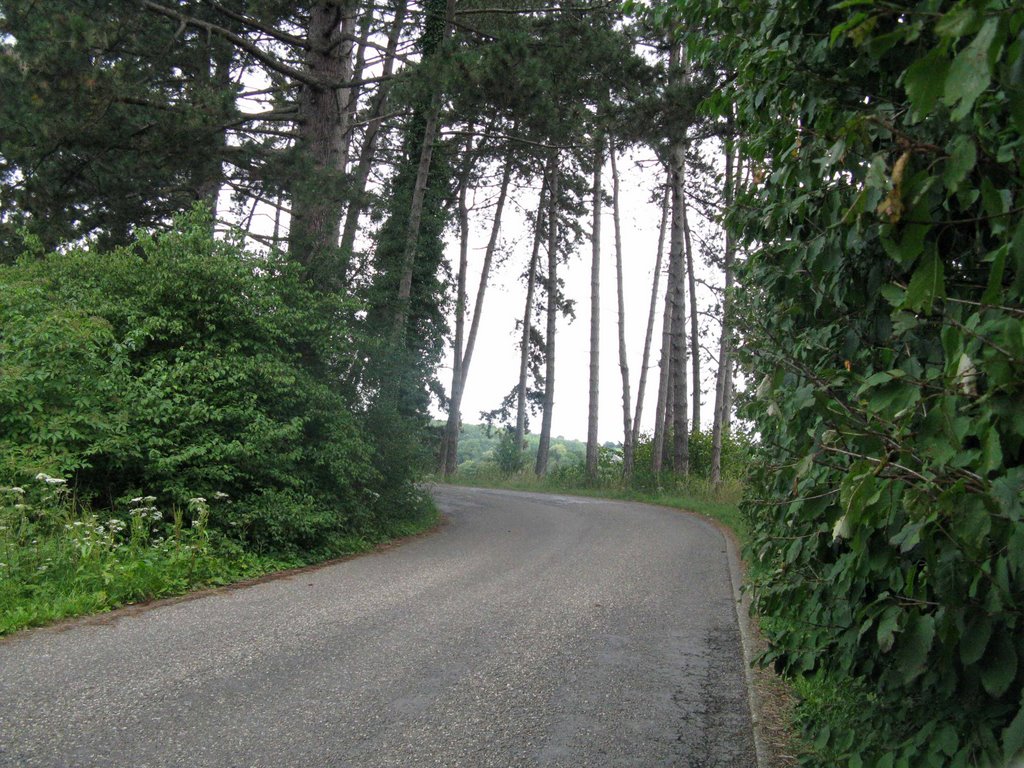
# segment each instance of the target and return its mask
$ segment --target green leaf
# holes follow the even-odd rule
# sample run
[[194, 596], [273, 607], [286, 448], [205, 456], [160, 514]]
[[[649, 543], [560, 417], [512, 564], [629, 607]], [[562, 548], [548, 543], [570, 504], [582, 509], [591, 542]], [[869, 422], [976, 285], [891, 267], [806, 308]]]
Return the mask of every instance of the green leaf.
[[890, 543], [894, 546], [898, 546], [901, 553], [906, 553], [912, 549], [920, 543], [921, 535], [922, 530], [926, 524], [923, 520], [909, 524], [905, 526], [894, 536], [890, 539]]
[[1021, 519], [1021, 512], [1024, 505], [1024, 467], [1015, 467], [1007, 471], [1006, 475], [995, 480], [992, 484], [992, 495], [996, 500], [1003, 514], [1015, 523]]
[[951, 193], [955, 192], [963, 181], [974, 167], [977, 159], [977, 150], [973, 139], [968, 136], [961, 135], [953, 143], [943, 174], [943, 180], [947, 190]]
[[907, 291], [904, 307], [912, 311], [930, 313], [934, 300], [946, 298], [944, 266], [936, 251], [931, 250], [922, 259], [912, 276]]
[[882, 653], [888, 653], [892, 648], [895, 641], [895, 634], [898, 627], [898, 620], [900, 613], [899, 609], [895, 606], [891, 606], [883, 612], [876, 631], [877, 642]]
[[987, 474], [998, 469], [1001, 469], [1003, 464], [1003, 454], [998, 430], [991, 426], [983, 437], [982, 442], [981, 464], [979, 468], [982, 474]]
[[894, 657], [901, 680], [905, 684], [911, 682], [925, 671], [928, 657], [935, 635], [935, 625], [934, 618], [930, 614], [911, 614], [906, 628], [900, 638], [899, 644]]
[[953, 120], [960, 120], [969, 113], [978, 97], [985, 91], [991, 80], [991, 68], [989, 60], [989, 50], [995, 41], [998, 28], [998, 19], [990, 18], [985, 21], [980, 30], [968, 46], [957, 55], [950, 67], [945, 80], [943, 95], [944, 103], [953, 108], [951, 116]]
[[908, 68], [903, 77], [903, 85], [912, 106], [911, 122], [918, 122], [932, 112], [936, 103], [944, 93], [946, 80], [951, 64], [943, 46], [938, 46], [922, 58], [917, 60]]
[[966, 667], [978, 662], [982, 657], [992, 635], [992, 619], [986, 614], [979, 614], [966, 627], [960, 637], [959, 646], [961, 661]]
[[995, 305], [1001, 303], [1003, 286], [1002, 287], [1003, 276], [1005, 272], [1006, 261], [1009, 250], [1008, 245], [1003, 245], [992, 254], [992, 264], [987, 285], [986, 290], [982, 297], [981, 302], [985, 304]]
[[898, 369], [877, 372], [868, 377], [857, 391], [855, 396], [860, 397], [863, 393], [872, 388], [881, 385], [890, 383], [905, 376], [905, 371]]
[[883, 286], [880, 290], [882, 296], [892, 307], [898, 307], [903, 304], [905, 297], [905, 290], [892, 283]]
[[935, 25], [935, 33], [942, 37], [960, 37], [976, 33], [981, 24], [982, 16], [975, 7], [961, 7], [953, 10], [945, 14]]
[[1017, 669], [1017, 655], [1008, 631], [1004, 628], [1001, 632], [995, 634], [992, 640], [982, 669], [981, 678], [983, 687], [992, 696], [997, 698], [1003, 695], [1016, 677]]
[[1011, 765], [1015, 759], [1021, 757], [1024, 750], [1024, 694], [1022, 694], [1020, 706], [1016, 715], [1009, 725], [1002, 731], [1003, 755], [1006, 765]]
[[855, 519], [859, 517], [861, 512], [876, 502], [880, 497], [882, 490], [875, 477], [871, 472], [858, 475], [847, 475], [841, 484], [840, 493], [841, 504], [847, 513], [851, 513]]

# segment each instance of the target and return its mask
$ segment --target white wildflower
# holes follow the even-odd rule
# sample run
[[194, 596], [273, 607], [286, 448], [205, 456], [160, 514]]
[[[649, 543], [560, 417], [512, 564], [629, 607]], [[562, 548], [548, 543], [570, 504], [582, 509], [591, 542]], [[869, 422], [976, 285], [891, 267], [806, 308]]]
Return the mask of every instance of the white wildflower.
[[50, 476], [45, 473], [39, 472], [35, 477], [35, 481], [45, 482], [49, 480]]
[[163, 517], [161, 512], [154, 507], [151, 512], [150, 516], [153, 521], [160, 521]]
[[67, 480], [61, 478], [53, 477], [46, 477], [45, 482], [49, 485], [59, 486], [67, 484]]
[[156, 497], [154, 496], [145, 496], [147, 497], [143, 497], [142, 501], [148, 504], [152, 504], [156, 501]]
[[218, 491], [213, 494], [213, 498], [219, 500], [229, 498], [229, 494], [219, 491]]
[[205, 504], [207, 501], [207, 499], [203, 497], [195, 497], [190, 499], [188, 503], [191, 504]]
[[140, 504], [144, 501], [143, 497], [136, 497], [131, 499], [129, 503], [132, 505], [136, 505]]

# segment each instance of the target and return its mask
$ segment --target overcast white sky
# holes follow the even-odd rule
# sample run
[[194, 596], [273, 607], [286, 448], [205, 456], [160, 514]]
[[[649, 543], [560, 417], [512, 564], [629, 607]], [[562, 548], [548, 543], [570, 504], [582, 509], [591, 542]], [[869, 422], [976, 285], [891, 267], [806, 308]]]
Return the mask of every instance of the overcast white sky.
[[[480, 412], [495, 409], [517, 381], [519, 360], [517, 321], [522, 315], [526, 289], [519, 276], [524, 272], [532, 243], [521, 213], [513, 205], [507, 212], [501, 235], [511, 255], [492, 275], [462, 406], [463, 423], [478, 423]], [[664, 179], [651, 151], [641, 150], [619, 159], [627, 343], [633, 411], [635, 404], [657, 247], [660, 213], [658, 205], [650, 202], [652, 192]], [[568, 296], [576, 300], [576, 319], [560, 318], [556, 340], [556, 378], [553, 435], [586, 440], [589, 391], [590, 243], [584, 241], [569, 264], [560, 268]], [[619, 370], [613, 215], [608, 205], [602, 218], [600, 393], [599, 438], [601, 442], [622, 440], [621, 376]], [[657, 386], [662, 301], [660, 297], [645, 398], [643, 429], [652, 430]], [[470, 245], [469, 306], [474, 302], [490, 218], [490, 210], [483, 212]], [[703, 422], [710, 425], [713, 391], [714, 360], [702, 360]], [[709, 289], [698, 285], [698, 305], [703, 310], [714, 308], [716, 300]], [[717, 350], [719, 327], [703, 320], [709, 332], [704, 345]], [[716, 286], [722, 281], [716, 270], [701, 265], [697, 274]], [[450, 386], [451, 349], [439, 374], [447, 390]], [[607, 195], [611, 193], [611, 171], [606, 163], [603, 181]], [[450, 243], [448, 257], [458, 264], [458, 243]], [[531, 419], [531, 431], [539, 431], [540, 416]], [[663, 274], [659, 289], [663, 298], [665, 282]], [[691, 219], [691, 226], [708, 227]]]

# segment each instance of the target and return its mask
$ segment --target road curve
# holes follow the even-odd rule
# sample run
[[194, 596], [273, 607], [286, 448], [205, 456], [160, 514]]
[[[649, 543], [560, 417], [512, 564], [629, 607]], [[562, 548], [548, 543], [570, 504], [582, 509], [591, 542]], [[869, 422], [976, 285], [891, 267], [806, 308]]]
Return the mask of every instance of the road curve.
[[752, 768], [756, 764], [741, 649], [724, 540], [717, 528], [696, 517], [657, 507], [575, 498], [443, 487], [434, 494], [450, 522], [438, 532], [385, 551], [241, 589], [218, 591], [193, 600], [158, 604], [147, 611], [113, 614], [110, 620], [25, 632], [0, 642], [0, 766], [62, 766], [373, 767], [417, 768], [662, 766]]

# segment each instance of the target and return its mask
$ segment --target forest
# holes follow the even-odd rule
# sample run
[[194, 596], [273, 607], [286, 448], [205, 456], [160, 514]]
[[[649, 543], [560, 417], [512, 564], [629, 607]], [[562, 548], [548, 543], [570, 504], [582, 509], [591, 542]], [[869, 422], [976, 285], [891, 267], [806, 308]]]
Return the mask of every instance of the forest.
[[[437, 518], [423, 478], [458, 478], [461, 463], [488, 461], [503, 474], [656, 489], [741, 483], [750, 593], [769, 646], [760, 661], [790, 681], [813, 681], [796, 710], [805, 766], [1011, 766], [1024, 755], [1024, 7], [1006, 0], [673, 1], [564, 3], [511, 0], [256, 0], [0, 0], [0, 632], [333, 557], [431, 527]], [[479, 429], [462, 400], [486, 372], [471, 368], [497, 265], [512, 263], [519, 275], [515, 380]], [[620, 166], [640, 147], [658, 160], [643, 169], [660, 233], [647, 299], [627, 303], [623, 273], [641, 268], [621, 233]], [[588, 385], [567, 393], [556, 353], [560, 332], [576, 317], [590, 326]], [[589, 432], [577, 448], [551, 435], [557, 397], [588, 400]], [[617, 360], [599, 360], [602, 266], [615, 279]], [[598, 442], [600, 390], [622, 392], [619, 438]], [[588, 295], [569, 294], [565, 265], [584, 258], [591, 268]], [[629, 368], [625, 321], [647, 329], [640, 367]], [[613, 242], [601, 242], [602, 217], [612, 215]]]

